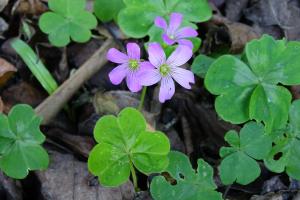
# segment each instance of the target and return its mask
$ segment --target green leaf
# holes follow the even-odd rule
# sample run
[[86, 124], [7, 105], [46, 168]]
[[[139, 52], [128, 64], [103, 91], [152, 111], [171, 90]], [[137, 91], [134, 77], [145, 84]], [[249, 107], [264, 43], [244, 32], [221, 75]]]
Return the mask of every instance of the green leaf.
[[111, 1], [103, 0], [95, 0], [94, 7], [94, 12], [97, 17], [102, 21], [105, 22], [107, 22], [111, 20], [116, 19], [119, 12], [125, 5], [124, 6], [123, 0], [109, 0]]
[[265, 86], [258, 85], [252, 94], [250, 101], [249, 107], [250, 113], [249, 111], [250, 118], [259, 121], [265, 121], [267, 128], [271, 133], [272, 127], [277, 127], [281, 128], [284, 127], [288, 119], [288, 114], [290, 103], [292, 98], [290, 92], [285, 88], [280, 86], [268, 85], [263, 85]]
[[178, 0], [165, 0], [165, 5], [168, 12], [166, 13], [178, 12], [183, 14], [188, 20], [188, 21], [195, 22], [203, 22], [207, 21], [211, 18], [212, 14], [212, 10], [207, 0], [184, 0], [186, 1]]
[[157, 131], [152, 133], [150, 132], [143, 131], [136, 140], [135, 144], [133, 145], [131, 153], [132, 155], [133, 164], [135, 165], [137, 169], [145, 174], [149, 174], [153, 172], [160, 172], [168, 166], [169, 162], [168, 158], [167, 158], [166, 154], [169, 150], [169, 142], [167, 137], [162, 133]]
[[118, 22], [120, 27], [124, 33], [130, 37], [138, 38], [142, 38], [146, 36], [154, 25], [154, 19], [158, 16], [167, 17], [170, 13], [175, 12], [179, 12], [183, 14], [186, 21], [191, 22], [201, 22], [206, 21], [212, 17], [212, 11], [207, 1], [208, 0], [188, 0], [184, 1], [176, 0], [147, 0], [143, 1], [131, 0], [124, 0], [125, 8], [120, 11], [118, 17]]
[[212, 58], [201, 54], [202, 55], [198, 55], [194, 60], [191, 67], [193, 73], [200, 77], [200, 78], [204, 78], [210, 66], [210, 65], [216, 60]]
[[[288, 42], [284, 40], [275, 40], [270, 36], [264, 35], [261, 39], [252, 41], [247, 44], [244, 57], [246, 63], [235, 57], [227, 55], [218, 58], [210, 67], [205, 78], [205, 85], [210, 92], [218, 96], [215, 105], [217, 111], [221, 118], [235, 124], [243, 123], [251, 119], [265, 123], [268, 132], [284, 128], [288, 118], [288, 110], [291, 103], [291, 94], [286, 88], [277, 85], [280, 83], [286, 85], [300, 84], [300, 79], [295, 77], [300, 77], [300, 65], [298, 65], [300, 58], [296, 55], [300, 53], [300, 42]], [[226, 108], [230, 103], [231, 109]]]
[[289, 111], [289, 120], [290, 126], [292, 130], [292, 134], [293, 132], [295, 136], [300, 136], [300, 111], [299, 113], [300, 105], [300, 100], [295, 100], [292, 104]]
[[39, 58], [30, 47], [26, 43], [19, 39], [14, 39], [11, 44], [11, 45], [14, 49], [16, 51], [26, 64], [30, 70], [40, 83], [43, 87], [48, 93], [48, 94], [52, 94], [58, 87], [57, 83], [51, 74], [47, 69]]
[[208, 200], [206, 199], [215, 200], [221, 200], [223, 196], [214, 189], [218, 189], [217, 188], [214, 182], [213, 177], [213, 170], [211, 166], [203, 160], [201, 159], [198, 160], [198, 165], [197, 172], [193, 169], [187, 156], [182, 153], [173, 151], [169, 155], [170, 162], [166, 171], [176, 180], [176, 184], [172, 185], [162, 176], [157, 176], [152, 180], [150, 190], [152, 195], [155, 200], [171, 200], [175, 199], [186, 200]]
[[41, 132], [39, 128], [42, 119], [36, 116], [33, 109], [29, 106], [20, 104], [13, 107], [8, 116], [1, 114], [0, 117], [0, 169], [7, 175], [13, 178], [20, 179], [25, 178], [28, 174], [28, 170], [42, 170], [47, 168], [49, 163], [49, 158], [47, 152], [43, 149], [41, 145], [45, 140], [45, 136]]
[[264, 161], [267, 168], [274, 172], [280, 173], [286, 171], [289, 176], [295, 179], [300, 180], [300, 161], [299, 157], [300, 151], [299, 129], [300, 119], [300, 99], [293, 102], [289, 112], [289, 125], [290, 129], [278, 139], [275, 142], [275, 144], [267, 158]]
[[85, 0], [49, 0], [49, 7], [52, 12], [47, 12], [42, 15], [39, 20], [39, 27], [44, 33], [49, 34], [49, 39], [51, 43], [55, 46], [62, 47], [68, 45], [71, 39], [77, 42], [83, 43], [88, 41], [91, 37], [91, 33], [90, 29], [94, 29], [97, 25], [97, 21], [94, 15], [85, 10]]
[[232, 184], [232, 183], [236, 182], [243, 185], [246, 185], [252, 182], [259, 176], [261, 172], [260, 168], [258, 164], [255, 160], [244, 153], [239, 151], [238, 151], [234, 153], [233, 153], [222, 160], [219, 170], [220, 170], [220, 175], [222, 182], [226, 185]]
[[193, 46], [193, 53], [195, 53], [200, 48], [202, 41], [200, 38], [195, 37], [193, 38], [188, 38], [188, 40], [190, 40], [192, 42]]
[[127, 181], [130, 174], [130, 163], [132, 163], [137, 169], [145, 174], [155, 173], [163, 171], [168, 165], [169, 161], [167, 156], [170, 150], [170, 146], [168, 138], [162, 132], [150, 132], [146, 131], [146, 122], [142, 114], [134, 108], [126, 108], [121, 111], [117, 117], [110, 115], [102, 117], [97, 123], [94, 132], [94, 137], [99, 144], [96, 145], [91, 152], [88, 161], [88, 166], [90, 171], [99, 178], [100, 183], [106, 186], [117, 186]]
[[246, 153], [250, 156], [258, 160], [260, 159], [264, 159], [269, 153], [272, 147], [272, 140], [271, 140], [270, 136], [265, 134], [264, 125], [253, 122], [249, 122], [241, 129], [240, 134], [240, 149]]
[[258, 164], [254, 159], [262, 159], [266, 158], [271, 150], [272, 146], [272, 140], [269, 135], [266, 134], [263, 125], [258, 123], [253, 122], [249, 122], [242, 128], [240, 132], [240, 137], [236, 131], [229, 131], [225, 136], [225, 140], [233, 147], [222, 147], [220, 150], [220, 155], [223, 159], [219, 168], [220, 172], [220, 176], [223, 183], [227, 185], [236, 182], [243, 185], [247, 185], [256, 179], [260, 174], [260, 168]]

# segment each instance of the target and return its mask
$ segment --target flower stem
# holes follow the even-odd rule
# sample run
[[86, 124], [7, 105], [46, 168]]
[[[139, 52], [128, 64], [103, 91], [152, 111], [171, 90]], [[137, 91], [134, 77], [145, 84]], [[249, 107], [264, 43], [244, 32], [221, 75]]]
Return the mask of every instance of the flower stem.
[[147, 89], [146, 85], [145, 87], [144, 85], [142, 92], [140, 102], [138, 109], [140, 111], [142, 111], [144, 102]]
[[129, 162], [130, 166], [131, 174], [132, 178], [135, 191], [136, 192], [140, 191], [139, 190], [137, 182], [137, 178], [136, 173], [132, 162], [130, 159], [130, 164]]

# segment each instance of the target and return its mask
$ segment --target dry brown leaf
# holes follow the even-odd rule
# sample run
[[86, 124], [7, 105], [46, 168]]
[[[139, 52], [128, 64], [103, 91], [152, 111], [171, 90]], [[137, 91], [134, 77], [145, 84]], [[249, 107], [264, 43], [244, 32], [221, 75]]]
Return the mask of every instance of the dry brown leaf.
[[4, 90], [1, 94], [3, 101], [5, 105], [4, 109], [4, 113], [6, 113], [16, 104], [22, 103], [32, 105], [30, 106], [34, 107], [41, 103], [45, 97], [43, 93], [39, 90], [31, 85], [25, 82], [21, 81], [21, 82], [15, 84], [11, 86]]
[[24, 14], [39, 15], [46, 11], [47, 11], [47, 9], [46, 5], [39, 0], [18, 0], [14, 6], [13, 11], [14, 9], [17, 13]]
[[218, 15], [214, 15], [212, 20], [214, 24], [225, 27], [225, 29], [229, 36], [231, 42], [230, 51], [232, 53], [239, 53], [243, 50], [246, 43], [254, 39], [260, 38], [260, 33], [256, 32], [253, 28], [247, 25], [241, 23], [235, 22], [233, 22], [224, 17]]
[[4, 59], [2, 58], [0, 58], [0, 86], [6, 85], [5, 84], [17, 70], [13, 65]]

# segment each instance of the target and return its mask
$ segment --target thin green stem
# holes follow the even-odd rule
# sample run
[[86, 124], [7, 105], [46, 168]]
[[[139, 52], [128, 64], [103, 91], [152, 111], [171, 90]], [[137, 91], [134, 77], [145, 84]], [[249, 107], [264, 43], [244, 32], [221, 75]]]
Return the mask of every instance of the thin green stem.
[[130, 159], [130, 164], [129, 162], [130, 166], [131, 174], [133, 182], [134, 188], [135, 188], [135, 192], [138, 192], [139, 190], [137, 182], [137, 178], [136, 173], [132, 162]]
[[140, 102], [138, 109], [140, 111], [142, 111], [145, 98], [145, 96], [147, 91], [147, 87], [145, 86], [144, 85], [142, 92]]

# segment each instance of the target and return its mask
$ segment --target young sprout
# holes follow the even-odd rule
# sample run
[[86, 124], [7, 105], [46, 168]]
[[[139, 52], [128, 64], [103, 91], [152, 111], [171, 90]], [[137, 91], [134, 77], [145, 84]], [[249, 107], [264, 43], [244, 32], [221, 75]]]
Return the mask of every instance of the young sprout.
[[182, 14], [178, 13], [172, 13], [170, 17], [170, 21], [168, 26], [167, 23], [165, 19], [159, 16], [155, 18], [155, 25], [160, 28], [164, 30], [162, 37], [165, 43], [169, 45], [172, 45], [176, 43], [189, 46], [192, 50], [193, 46], [193, 45], [191, 41], [186, 39], [186, 38], [195, 37], [198, 35], [197, 31], [195, 30], [191, 27], [186, 27], [180, 28], [182, 22], [183, 16]]

